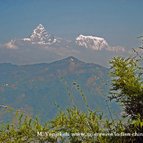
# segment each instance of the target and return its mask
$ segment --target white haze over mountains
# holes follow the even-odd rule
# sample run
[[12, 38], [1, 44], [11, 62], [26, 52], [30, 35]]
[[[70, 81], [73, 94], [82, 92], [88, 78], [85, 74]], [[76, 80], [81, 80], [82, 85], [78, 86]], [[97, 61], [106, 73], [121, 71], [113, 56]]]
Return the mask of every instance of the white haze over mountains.
[[28, 37], [20, 39], [15, 39], [8, 42], [4, 44], [0, 45], [0, 62], [8, 62], [16, 64], [27, 64], [40, 63], [42, 62], [47, 63], [64, 58], [70, 56], [74, 56], [86, 62], [91, 62], [96, 63], [107, 66], [107, 61], [111, 59], [114, 56], [127, 54], [127, 52], [124, 47], [118, 46], [111, 47], [109, 44], [104, 38], [96, 36], [86, 36], [81, 34], [73, 40], [68, 40], [54, 36], [48, 33], [42, 24], [39, 24], [33, 31], [31, 35]]

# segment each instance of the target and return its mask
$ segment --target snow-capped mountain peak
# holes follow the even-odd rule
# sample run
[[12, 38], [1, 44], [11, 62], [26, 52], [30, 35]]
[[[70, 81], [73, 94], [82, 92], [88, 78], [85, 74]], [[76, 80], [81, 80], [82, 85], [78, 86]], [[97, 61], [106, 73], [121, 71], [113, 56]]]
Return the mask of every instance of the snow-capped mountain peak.
[[40, 23], [37, 27], [37, 29], [45, 30], [44, 26], [41, 24]]
[[107, 51], [118, 52], [125, 52], [125, 51], [124, 47], [118, 46], [111, 47], [105, 39], [101, 37], [92, 36], [88, 36], [80, 35], [76, 38], [76, 43], [79, 47], [88, 48], [98, 51], [103, 50], [103, 49]]
[[[125, 52], [125, 51], [124, 47], [118, 46], [110, 46], [106, 40], [104, 38], [95, 36], [88, 36], [80, 35], [74, 40], [67, 40], [62, 38], [56, 37], [56, 38], [47, 32], [43, 25], [41, 24], [39, 24], [33, 31], [31, 35], [30, 36], [25, 38], [12, 40], [9, 42], [8, 42], [1, 46], [8, 49], [19, 49], [23, 47], [32, 47], [48, 49], [52, 51], [53, 49], [53, 53], [57, 53], [57, 55], [61, 56], [65, 54], [66, 55], [78, 54], [79, 52], [79, 48], [86, 48], [90, 50], [99, 51], [118, 52]], [[70, 61], [73, 61], [73, 58], [71, 58]]]
[[82, 47], [89, 48], [96, 50], [100, 50], [104, 48], [107, 48], [108, 46], [108, 44], [105, 39], [100, 37], [90, 36], [79, 35], [76, 39], [76, 43], [80, 46]]
[[54, 38], [55, 37], [49, 34], [48, 33], [42, 24], [39, 24], [33, 31], [33, 32], [30, 37], [22, 39], [25, 41], [31, 42], [33, 44], [48, 45], [52, 44], [56, 42], [56, 39]]
[[32, 41], [37, 40], [38, 40], [38, 37], [40, 41], [41, 40], [48, 38], [46, 37], [49, 37], [48, 32], [47, 32], [42, 24], [39, 24], [33, 31], [32, 35], [30, 37]]

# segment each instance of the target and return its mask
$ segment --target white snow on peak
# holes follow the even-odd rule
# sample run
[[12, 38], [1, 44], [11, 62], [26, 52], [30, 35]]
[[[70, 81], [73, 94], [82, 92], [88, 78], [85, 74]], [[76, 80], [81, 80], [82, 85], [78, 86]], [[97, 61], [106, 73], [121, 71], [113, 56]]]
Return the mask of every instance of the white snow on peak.
[[37, 29], [45, 30], [43, 29], [45, 29], [43, 25], [41, 24], [40, 23], [37, 27]]
[[104, 48], [107, 48], [108, 46], [108, 44], [105, 39], [100, 37], [90, 36], [79, 35], [76, 39], [76, 43], [80, 46], [82, 47], [89, 48], [96, 50], [100, 50]]
[[33, 44], [48, 45], [52, 44], [56, 42], [56, 39], [54, 38], [55, 37], [49, 34], [48, 33], [42, 24], [39, 24], [33, 31], [33, 32], [30, 37], [22, 39], [25, 41], [30, 42]]
[[[90, 36], [79, 35], [76, 39], [75, 41], [69, 40], [65, 40], [61, 38], [56, 38], [47, 32], [43, 25], [41, 24], [39, 24], [33, 31], [31, 35], [28, 37], [21, 39], [11, 40], [11, 41], [6, 43], [3, 45], [2, 46], [6, 48], [13, 49], [17, 49], [21, 46], [30, 45], [34, 44], [33, 45], [41, 48], [42, 47], [46, 48], [53, 47], [53, 49], [56, 49], [58, 46], [60, 50], [61, 49], [62, 52], [59, 52], [62, 56], [64, 52], [62, 49], [66, 48], [66, 50], [69, 49], [73, 50], [75, 52], [79, 52], [75, 50], [77, 49], [71, 49], [75, 46], [75, 42], [77, 46], [76, 47], [91, 49], [97, 51], [105, 50], [110, 52], [125, 52], [125, 51], [124, 47], [118, 46], [110, 46], [107, 41], [103, 38], [102, 37]], [[75, 60], [73, 59], [75, 58], [71, 58], [71, 61]]]
[[105, 50], [115, 52], [125, 52], [125, 51], [124, 47], [119, 46], [111, 47], [104, 38], [93, 36], [89, 36], [79, 35], [76, 39], [76, 41], [77, 45], [81, 47], [88, 48], [95, 50], [98, 50], [96, 51], [104, 49]]

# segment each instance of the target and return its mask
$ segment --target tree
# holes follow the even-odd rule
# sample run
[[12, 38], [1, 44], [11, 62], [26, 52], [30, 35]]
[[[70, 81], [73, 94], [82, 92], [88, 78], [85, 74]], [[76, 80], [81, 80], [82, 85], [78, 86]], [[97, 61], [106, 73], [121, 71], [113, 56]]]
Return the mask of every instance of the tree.
[[[134, 51], [136, 55], [132, 57], [127, 58], [119, 57], [114, 57], [112, 61], [111, 62], [111, 72], [112, 82], [111, 86], [112, 86], [111, 90], [111, 94], [109, 97], [110, 100], [116, 100], [116, 102], [120, 103], [122, 108], [124, 112], [122, 113], [124, 113], [123, 117], [127, 117], [128, 121], [128, 123], [124, 125], [125, 127], [125, 132], [135, 133], [143, 133], [143, 73], [142, 60], [143, 62], [142, 53], [142, 47], [140, 47], [139, 51], [135, 50]], [[126, 143], [132, 141], [133, 142], [143, 142], [143, 136], [137, 136], [130, 138], [130, 141], [129, 141], [127, 137]]]
[[114, 99], [122, 105], [126, 115], [132, 119], [137, 119], [139, 116], [141, 120], [142, 118], [143, 120], [143, 84], [142, 77], [140, 73], [140, 69], [138, 65], [138, 61], [136, 59], [132, 58], [127, 58], [115, 57], [111, 62], [111, 69], [112, 83], [111, 96], [109, 97], [111, 100]]

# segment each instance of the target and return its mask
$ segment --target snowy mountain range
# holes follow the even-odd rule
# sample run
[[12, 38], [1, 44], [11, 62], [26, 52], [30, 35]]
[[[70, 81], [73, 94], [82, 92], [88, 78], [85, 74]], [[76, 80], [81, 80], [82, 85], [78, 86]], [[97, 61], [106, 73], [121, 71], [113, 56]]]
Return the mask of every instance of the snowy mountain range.
[[44, 27], [41, 23], [33, 30], [32, 34], [28, 34], [31, 36], [26, 36], [23, 38], [19, 38], [13, 39], [6, 43], [2, 44], [0, 44], [0, 62], [5, 63], [5, 62], [17, 64], [29, 64], [45, 62], [50, 62], [64, 58], [68, 56], [73, 56], [78, 58], [86, 62], [91, 62], [101, 64], [105, 66], [105, 65], [109, 59], [110, 60], [113, 56], [117, 55], [121, 55], [127, 53], [124, 47], [120, 46], [110, 46], [110, 45], [107, 40], [102, 37], [97, 36], [93, 35], [86, 35], [80, 34], [73, 39], [74, 40], [68, 39], [68, 40], [49, 33]]
[[[61, 38], [56, 38], [51, 34], [48, 33], [42, 24], [39, 24], [33, 31], [31, 35], [28, 37], [21, 39], [16, 40], [12, 40], [6, 44], [5, 45], [6, 48], [14, 48], [18, 47], [22, 44], [28, 44], [37, 45], [45, 47], [52, 46], [52, 45], [55, 46], [55, 44], [60, 47], [62, 45], [66, 45], [66, 47], [73, 46], [74, 48], [76, 44], [77, 47], [83, 48], [87, 48], [98, 51], [99, 50], [117, 51], [122, 51], [122, 52], [126, 49], [122, 48], [114, 48], [110, 47], [108, 43], [104, 38], [95, 36], [86, 36], [81, 34], [77, 37], [76, 37], [74, 41], [69, 40], [65, 40]], [[74, 47], [73, 45], [74, 43]]]

